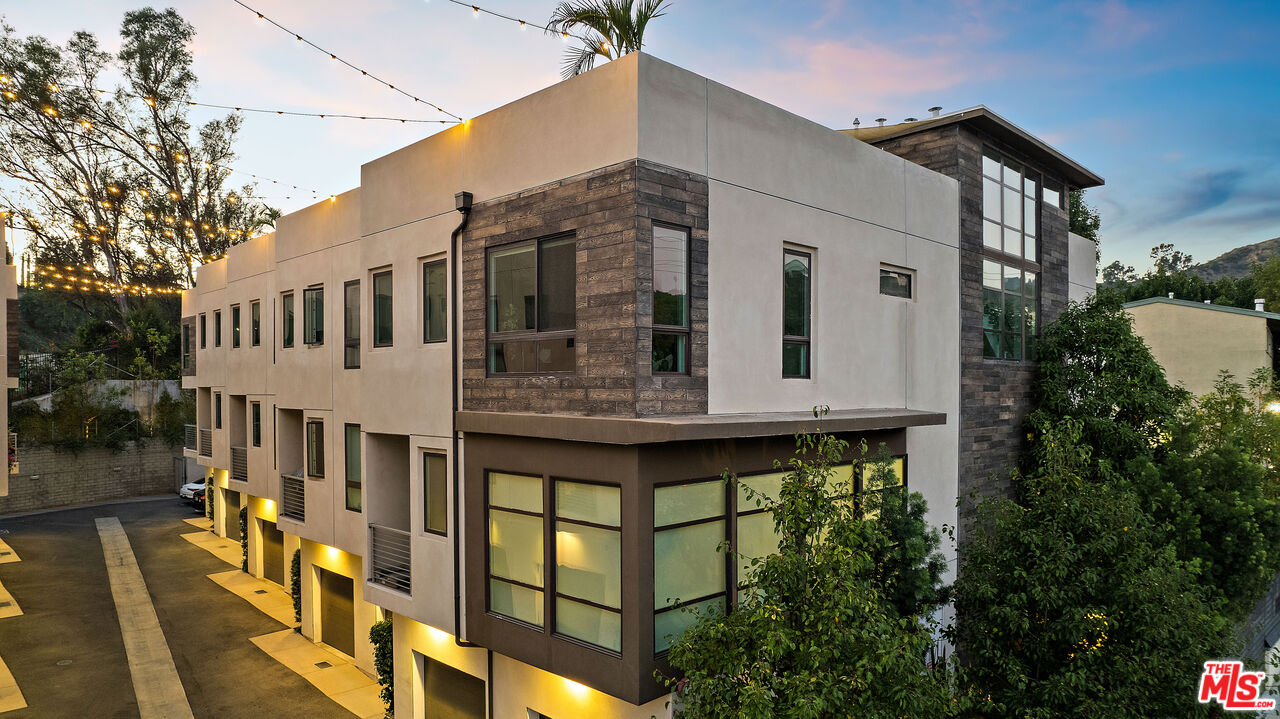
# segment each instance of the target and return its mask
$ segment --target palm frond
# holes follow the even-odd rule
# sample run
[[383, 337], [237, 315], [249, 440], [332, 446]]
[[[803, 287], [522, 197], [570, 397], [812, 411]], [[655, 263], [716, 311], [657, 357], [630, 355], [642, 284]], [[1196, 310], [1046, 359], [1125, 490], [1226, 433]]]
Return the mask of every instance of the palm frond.
[[563, 75], [567, 78], [592, 69], [597, 55], [610, 60], [642, 49], [644, 31], [649, 21], [664, 14], [669, 0], [640, 0], [638, 7], [635, 0], [561, 0], [554, 9], [546, 25], [547, 32], [553, 34], [572, 34], [584, 39], [584, 46], [569, 51], [562, 66]]
[[593, 67], [598, 51], [590, 47], [584, 45], [581, 47], [569, 49], [562, 64], [562, 78], [568, 79], [589, 71]]

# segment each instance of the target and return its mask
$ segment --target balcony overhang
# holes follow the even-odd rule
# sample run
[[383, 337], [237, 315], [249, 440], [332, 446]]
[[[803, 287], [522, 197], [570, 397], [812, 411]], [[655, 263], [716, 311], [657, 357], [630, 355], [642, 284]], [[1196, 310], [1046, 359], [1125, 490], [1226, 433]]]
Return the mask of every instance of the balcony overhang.
[[456, 415], [458, 429], [464, 432], [620, 445], [637, 445], [673, 442], [792, 435], [799, 432], [823, 431], [833, 433], [873, 431], [946, 424], [946, 413], [940, 412], [899, 408], [833, 410], [817, 419], [811, 411], [659, 416], [636, 418], [479, 411], [459, 411]]

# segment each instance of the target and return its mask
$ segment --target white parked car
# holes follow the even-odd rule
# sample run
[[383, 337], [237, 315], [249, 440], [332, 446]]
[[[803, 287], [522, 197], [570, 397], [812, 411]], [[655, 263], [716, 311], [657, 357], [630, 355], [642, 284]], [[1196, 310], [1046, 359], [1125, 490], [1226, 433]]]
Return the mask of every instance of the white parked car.
[[205, 488], [205, 477], [198, 480], [184, 485], [180, 488], [179, 492], [180, 498], [190, 501], [194, 501], [197, 492], [202, 492]]

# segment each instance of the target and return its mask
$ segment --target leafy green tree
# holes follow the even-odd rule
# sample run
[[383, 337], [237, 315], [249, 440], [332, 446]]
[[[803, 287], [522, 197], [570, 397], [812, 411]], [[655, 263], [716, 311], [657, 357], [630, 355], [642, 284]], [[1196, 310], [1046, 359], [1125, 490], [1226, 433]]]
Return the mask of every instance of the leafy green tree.
[[1280, 257], [1274, 257], [1264, 263], [1254, 265], [1251, 276], [1256, 287], [1256, 297], [1264, 299], [1267, 307], [1274, 311], [1280, 308]]
[[582, 46], [568, 50], [562, 66], [562, 74], [567, 79], [590, 70], [597, 58], [611, 60], [641, 49], [646, 28], [650, 21], [664, 15], [668, 0], [633, 0], [563, 0], [555, 7], [547, 24], [548, 31], [557, 34], [571, 34], [586, 33]]
[[1071, 232], [1099, 243], [1100, 239], [1099, 234], [1101, 223], [1100, 215], [1097, 209], [1086, 203], [1084, 190], [1072, 190], [1069, 195], [1068, 202], [1069, 228]]
[[982, 716], [1034, 719], [1209, 716], [1209, 710], [1195, 701], [1195, 686], [1206, 657], [1232, 656], [1238, 648], [1232, 623], [1221, 614], [1193, 564], [1182, 561], [1139, 504], [1139, 496], [1123, 486], [1089, 480], [1091, 461], [1083, 420], [1069, 418], [1042, 428], [1042, 450], [1033, 471], [1017, 479], [1019, 500], [988, 498], [978, 505], [976, 523], [965, 544], [955, 588], [956, 621], [948, 634], [963, 650], [957, 669], [962, 710]]
[[[681, 717], [898, 717], [902, 716], [941, 717], [950, 715], [952, 703], [945, 673], [929, 669], [925, 658], [934, 641], [919, 616], [900, 616], [894, 605], [894, 583], [903, 573], [889, 571], [889, 586], [874, 560], [892, 539], [832, 482], [833, 466], [843, 459], [849, 446], [831, 435], [798, 435], [796, 457], [790, 458], [777, 500], [758, 497], [772, 512], [779, 540], [778, 553], [749, 561], [748, 586], [731, 612], [705, 614], [670, 648], [670, 663], [684, 678], [667, 680], [679, 697]], [[895, 584], [904, 603], [936, 601], [936, 590], [921, 592], [915, 580]], [[878, 509], [883, 514], [894, 510], [892, 500]]]
[[1133, 332], [1131, 319], [1113, 295], [1100, 295], [1082, 303], [1073, 303], [1042, 332], [1037, 344], [1039, 361], [1034, 388], [1036, 407], [1028, 416], [1030, 447], [1035, 458], [1052, 448], [1045, 443], [1044, 430], [1066, 417], [1082, 423], [1082, 443], [1091, 448], [1089, 476], [1104, 479], [1115, 475], [1131, 460], [1160, 452], [1169, 430], [1191, 397], [1185, 390], [1170, 385], [1142, 339]]
[[1118, 261], [1114, 261], [1103, 268], [1101, 272], [1103, 286], [1114, 286], [1119, 284], [1136, 282], [1138, 277], [1132, 266], [1127, 266]]

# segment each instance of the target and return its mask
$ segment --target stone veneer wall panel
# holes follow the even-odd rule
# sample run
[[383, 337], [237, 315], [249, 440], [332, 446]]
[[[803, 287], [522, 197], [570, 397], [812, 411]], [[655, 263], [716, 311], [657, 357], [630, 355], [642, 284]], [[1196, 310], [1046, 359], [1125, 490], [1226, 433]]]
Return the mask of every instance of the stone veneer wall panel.
[[[627, 416], [706, 412], [707, 320], [707, 179], [634, 159], [477, 205], [462, 239], [463, 285], [463, 408], [472, 410]], [[577, 279], [575, 352], [577, 369], [573, 374], [490, 376], [486, 370], [486, 251], [490, 248], [570, 232], [577, 238]], [[651, 376], [649, 359], [651, 348], [652, 222], [678, 224], [691, 229], [691, 373], [687, 376]]]

